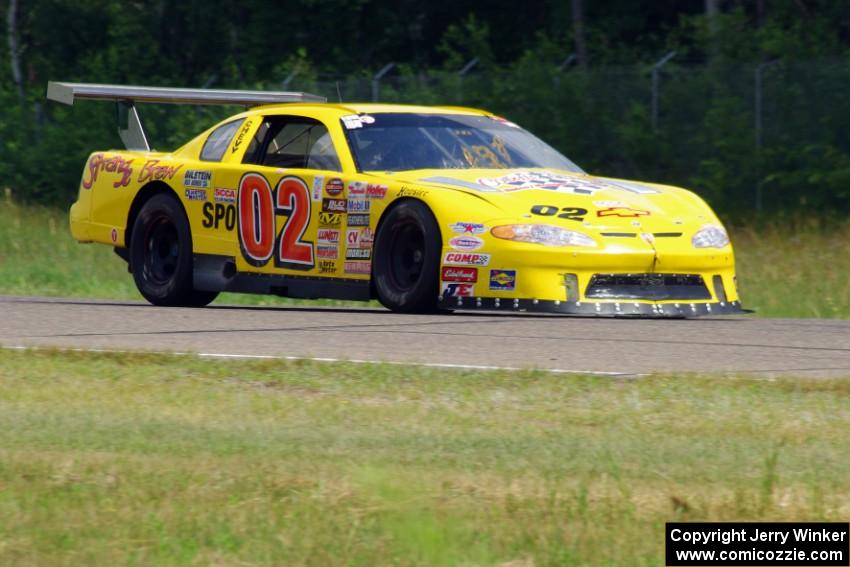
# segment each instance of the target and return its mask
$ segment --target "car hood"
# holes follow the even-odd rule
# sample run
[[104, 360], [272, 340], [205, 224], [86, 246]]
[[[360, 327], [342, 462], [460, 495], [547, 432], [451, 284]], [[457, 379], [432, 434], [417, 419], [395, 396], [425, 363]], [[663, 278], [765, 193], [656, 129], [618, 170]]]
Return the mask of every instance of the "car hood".
[[680, 188], [663, 185], [593, 176], [581, 173], [550, 169], [470, 170], [422, 170], [400, 173], [393, 176], [404, 182], [473, 194], [485, 200], [502, 211], [505, 217], [532, 219], [536, 222], [565, 221], [569, 224], [578, 222], [601, 231], [634, 230], [661, 232], [676, 232], [711, 222], [718, 222], [710, 208], [692, 192]]

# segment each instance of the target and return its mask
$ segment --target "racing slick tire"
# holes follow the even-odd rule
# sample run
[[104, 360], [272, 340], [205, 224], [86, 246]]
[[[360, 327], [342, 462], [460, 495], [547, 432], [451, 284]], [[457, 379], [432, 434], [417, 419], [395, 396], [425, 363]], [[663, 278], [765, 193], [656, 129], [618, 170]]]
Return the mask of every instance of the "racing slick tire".
[[217, 292], [193, 290], [193, 262], [191, 233], [188, 221], [180, 204], [172, 195], [158, 194], [149, 199], [142, 207], [133, 225], [130, 240], [130, 267], [138, 290], [151, 304], [162, 306], [204, 307], [217, 297]]
[[441, 242], [439, 227], [431, 211], [424, 203], [413, 200], [404, 200], [390, 209], [378, 229], [374, 245], [373, 280], [378, 299], [384, 306], [393, 311], [412, 313], [436, 312], [439, 290], [439, 273]]

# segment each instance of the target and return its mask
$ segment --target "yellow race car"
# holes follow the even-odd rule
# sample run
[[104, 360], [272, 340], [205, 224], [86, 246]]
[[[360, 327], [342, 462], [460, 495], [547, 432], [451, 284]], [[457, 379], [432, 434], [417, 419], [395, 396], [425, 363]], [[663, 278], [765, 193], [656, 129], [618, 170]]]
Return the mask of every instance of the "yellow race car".
[[[118, 103], [121, 135], [128, 149], [93, 152], [83, 170], [78, 199], [70, 211], [71, 231], [77, 241], [109, 244], [127, 261], [140, 293], [154, 305], [205, 306], [222, 291], [274, 294], [302, 298], [376, 299], [393, 311], [478, 310], [536, 311], [597, 316], [683, 317], [743, 312], [736, 288], [733, 251], [725, 229], [708, 205], [694, 193], [676, 187], [592, 176], [527, 131], [499, 116], [470, 108], [324, 102], [320, 97], [299, 93], [152, 88], [50, 82], [47, 98], [70, 104], [76, 99], [110, 100]], [[250, 110], [231, 116], [170, 153], [151, 152], [136, 109], [138, 102], [245, 105]]]

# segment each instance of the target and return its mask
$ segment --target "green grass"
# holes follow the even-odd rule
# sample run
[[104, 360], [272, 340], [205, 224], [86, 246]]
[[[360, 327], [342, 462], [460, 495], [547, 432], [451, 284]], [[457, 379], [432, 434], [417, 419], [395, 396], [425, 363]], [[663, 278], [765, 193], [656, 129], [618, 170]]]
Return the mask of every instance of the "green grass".
[[845, 520], [850, 512], [850, 381], [659, 376], [636, 380], [554, 375], [538, 372], [450, 372], [412, 367], [271, 361], [225, 362], [161, 355], [0, 351], [0, 565], [553, 565], [662, 566], [665, 521]]
[[[822, 228], [817, 224], [807, 225], [776, 222], [757, 228], [740, 228], [731, 231], [737, 255], [739, 287], [746, 307], [756, 310], [760, 316], [787, 317], [850, 318], [850, 224]], [[78, 244], [70, 237], [66, 211], [17, 204], [7, 197], [0, 200], [0, 293], [48, 295], [124, 299], [140, 299], [124, 262], [117, 257], [108, 246]], [[332, 305], [367, 305], [360, 302], [343, 302], [328, 300], [309, 302], [266, 296], [238, 294], [223, 294], [218, 301], [242, 304], [263, 305], [302, 303]]]
[[[78, 243], [70, 236], [67, 211], [16, 203], [8, 195], [0, 198], [0, 294], [34, 295], [118, 299], [142, 299], [133, 282], [132, 276], [127, 270], [127, 264], [115, 254], [110, 246]], [[366, 302], [349, 302], [330, 300], [305, 301], [266, 295], [224, 293], [219, 296], [218, 302], [252, 305], [286, 305], [296, 304], [366, 306]]]

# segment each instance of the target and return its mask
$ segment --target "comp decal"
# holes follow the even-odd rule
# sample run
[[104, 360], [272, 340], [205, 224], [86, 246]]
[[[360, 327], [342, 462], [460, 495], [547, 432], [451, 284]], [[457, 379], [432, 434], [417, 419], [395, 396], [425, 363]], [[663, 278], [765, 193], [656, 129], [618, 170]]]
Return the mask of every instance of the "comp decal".
[[489, 264], [491, 258], [490, 254], [464, 252], [447, 252], [443, 258], [443, 264], [450, 265], [486, 266]]
[[[273, 191], [265, 177], [258, 173], [246, 173], [240, 181], [237, 203], [237, 220], [240, 248], [246, 261], [255, 266], [263, 266], [274, 256], [276, 266], [303, 270], [312, 269], [315, 264], [313, 243], [302, 239], [311, 219], [311, 202], [309, 189], [302, 179], [292, 176], [282, 177]], [[279, 233], [277, 229], [277, 215], [285, 215], [286, 219]]]
[[584, 216], [588, 214], [588, 210], [584, 208], [574, 207], [567, 207], [561, 208], [550, 205], [534, 205], [530, 211], [533, 214], [541, 216], [556, 216], [563, 219], [578, 221], [580, 222], [584, 220]]

